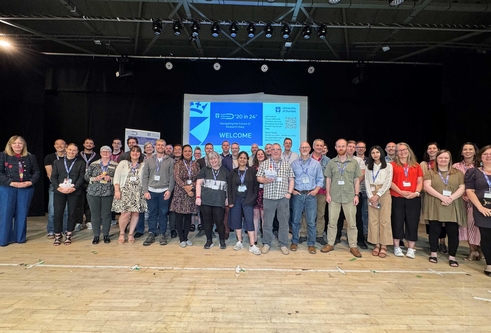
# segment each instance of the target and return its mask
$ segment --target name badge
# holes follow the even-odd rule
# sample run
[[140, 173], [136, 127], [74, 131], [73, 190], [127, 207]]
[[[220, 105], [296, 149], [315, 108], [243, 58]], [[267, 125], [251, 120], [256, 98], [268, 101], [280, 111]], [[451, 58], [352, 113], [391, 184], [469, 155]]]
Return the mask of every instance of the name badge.
[[219, 190], [219, 186], [217, 185], [211, 185], [210, 188], [214, 190]]
[[70, 185], [72, 184], [72, 180], [68, 178], [65, 178], [63, 184], [66, 185]]
[[247, 189], [246, 185], [242, 185], [238, 186], [238, 192], [245, 192]]
[[101, 180], [100, 183], [102, 184], [106, 184], [109, 183], [105, 180]]
[[371, 186], [370, 189], [372, 192], [375, 191], [376, 188], [373, 186]]
[[136, 181], [137, 179], [137, 177], [135, 176], [130, 176], [130, 181]]
[[489, 199], [491, 199], [491, 191], [488, 191], [484, 192], [484, 198]]
[[154, 181], [160, 181], [160, 175], [154, 175]]
[[281, 182], [282, 182], [282, 177], [278, 177], [277, 176], [276, 181]]
[[403, 181], [403, 187], [411, 187], [411, 182]]
[[304, 184], [308, 184], [310, 182], [308, 177], [304, 177], [303, 179], [302, 177], [302, 181]]
[[188, 179], [186, 182], [187, 185], [192, 185], [192, 180]]
[[276, 171], [272, 170], [265, 170], [265, 177], [268, 178], [275, 179], [277, 175]]
[[259, 188], [264, 188], [264, 184], [260, 183], [262, 184], [259, 184]]
[[338, 180], [338, 185], [344, 186], [345, 184], [344, 180]]
[[451, 196], [452, 192], [448, 190], [443, 190], [442, 195], [447, 197]]

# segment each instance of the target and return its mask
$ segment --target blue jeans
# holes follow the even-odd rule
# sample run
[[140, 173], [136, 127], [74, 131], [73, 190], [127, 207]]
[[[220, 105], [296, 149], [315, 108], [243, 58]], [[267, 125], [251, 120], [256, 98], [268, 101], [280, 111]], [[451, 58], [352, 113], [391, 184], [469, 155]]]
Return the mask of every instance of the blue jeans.
[[317, 205], [317, 201], [316, 196], [313, 196], [305, 194], [301, 194], [297, 195], [293, 195], [293, 202], [292, 237], [292, 244], [299, 244], [299, 232], [301, 224], [300, 222], [303, 210], [305, 209], [306, 218], [307, 226], [307, 232], [308, 236], [307, 243], [308, 246], [315, 246], [316, 236], [316, 223]]
[[165, 234], [167, 227], [168, 218], [167, 216], [169, 208], [169, 204], [170, 200], [164, 200], [164, 196], [165, 192], [161, 193], [157, 193], [149, 191], [151, 198], [150, 200], [147, 200], [149, 213], [148, 222], [148, 231], [157, 234]]
[[135, 231], [135, 233], [139, 233], [144, 234], [145, 232], [145, 213], [141, 213], [139, 214], [139, 218]]
[[[49, 189], [49, 193], [48, 214], [47, 233], [54, 233], [54, 191], [51, 183]], [[66, 205], [65, 208], [63, 219], [63, 231], [67, 231], [67, 223], [68, 213]]]
[[8, 186], [0, 186], [0, 246], [6, 246], [13, 242], [22, 243], [26, 242], [27, 219], [29, 207], [34, 193], [34, 187], [22, 188], [16, 188]]

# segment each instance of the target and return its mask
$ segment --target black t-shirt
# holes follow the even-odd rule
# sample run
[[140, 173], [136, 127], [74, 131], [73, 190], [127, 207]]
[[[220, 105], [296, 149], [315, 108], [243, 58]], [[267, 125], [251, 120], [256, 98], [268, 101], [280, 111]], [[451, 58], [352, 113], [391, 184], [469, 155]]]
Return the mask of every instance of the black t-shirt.
[[225, 201], [227, 194], [227, 182], [229, 171], [225, 167], [221, 166], [218, 172], [209, 167], [202, 168], [199, 173], [197, 179], [204, 179], [204, 182], [201, 188], [201, 201], [202, 205], [222, 207], [225, 207]]

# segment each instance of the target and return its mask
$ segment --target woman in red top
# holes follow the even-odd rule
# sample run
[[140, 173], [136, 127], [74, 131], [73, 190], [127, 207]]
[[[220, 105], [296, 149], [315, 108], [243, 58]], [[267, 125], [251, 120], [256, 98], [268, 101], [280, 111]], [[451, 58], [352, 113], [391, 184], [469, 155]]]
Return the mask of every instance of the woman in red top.
[[393, 167], [393, 178], [390, 191], [392, 198], [392, 213], [391, 220], [393, 236], [394, 251], [394, 255], [398, 257], [404, 257], [399, 241], [404, 238], [408, 241], [408, 248], [406, 256], [413, 259], [415, 258], [415, 251], [414, 247], [418, 237], [418, 225], [421, 207], [420, 193], [423, 186], [423, 173], [414, 153], [408, 144], [402, 142], [397, 144], [395, 161], [391, 162]]

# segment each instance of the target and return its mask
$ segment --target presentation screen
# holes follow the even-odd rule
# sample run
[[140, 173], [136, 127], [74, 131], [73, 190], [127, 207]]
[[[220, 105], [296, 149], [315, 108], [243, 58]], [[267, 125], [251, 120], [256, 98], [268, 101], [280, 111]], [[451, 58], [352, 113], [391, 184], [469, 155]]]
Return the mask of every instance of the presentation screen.
[[308, 99], [304, 96], [291, 96], [269, 95], [263, 93], [236, 95], [200, 95], [184, 94], [183, 143], [188, 143], [194, 147], [199, 146], [204, 150], [205, 144], [209, 142], [213, 144], [217, 152], [221, 153], [221, 144], [225, 139], [231, 143], [237, 142], [240, 146], [240, 150], [244, 150], [250, 154], [250, 148], [253, 143], [257, 143], [262, 150], [267, 143], [278, 143], [282, 144], [285, 137], [291, 138], [293, 142], [292, 150], [298, 152], [301, 141], [305, 141], [307, 137], [307, 125]]
[[155, 147], [155, 143], [160, 137], [160, 132], [150, 131], [146, 130], [134, 129], [126, 128], [125, 130], [124, 147], [125, 147], [124, 151], [128, 151], [130, 149], [129, 148], [126, 142], [129, 137], [134, 137], [138, 139], [138, 143], [142, 150], [143, 153], [143, 149], [144, 145], [147, 142], [151, 142]]

